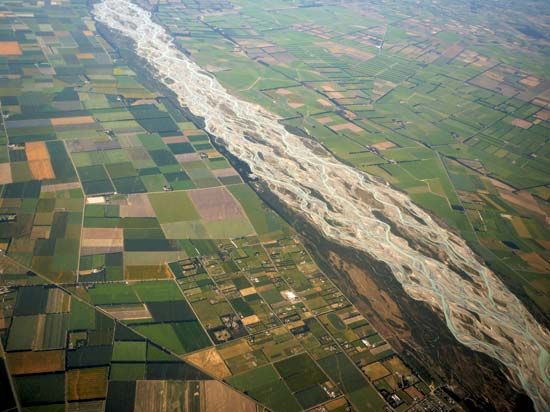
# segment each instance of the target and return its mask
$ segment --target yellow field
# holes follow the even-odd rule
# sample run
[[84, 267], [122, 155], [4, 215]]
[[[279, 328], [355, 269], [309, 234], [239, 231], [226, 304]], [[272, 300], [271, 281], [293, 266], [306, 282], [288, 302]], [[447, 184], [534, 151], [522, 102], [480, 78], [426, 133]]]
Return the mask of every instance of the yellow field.
[[29, 168], [33, 177], [37, 180], [53, 179], [55, 176], [50, 160], [48, 151], [45, 142], [30, 142], [25, 144], [25, 152], [27, 157]]
[[369, 378], [370, 380], [374, 381], [384, 377], [390, 374], [390, 371], [383, 365], [379, 362], [375, 362], [375, 363], [370, 364], [362, 368], [365, 373]]
[[67, 371], [67, 381], [68, 385], [67, 390], [67, 394], [68, 400], [74, 400], [95, 399], [105, 397], [107, 390], [107, 382], [108, 368], [104, 367], [100, 367], [98, 368], [75, 369]]
[[519, 217], [514, 216], [511, 221], [514, 228], [517, 233], [520, 237], [526, 238], [530, 238], [532, 237], [528, 229], [525, 225], [522, 219]]
[[167, 265], [162, 264], [157, 266], [142, 265], [130, 266], [126, 266], [125, 271], [125, 279], [130, 280], [155, 279], [168, 279], [172, 277], [171, 271], [169, 269]]

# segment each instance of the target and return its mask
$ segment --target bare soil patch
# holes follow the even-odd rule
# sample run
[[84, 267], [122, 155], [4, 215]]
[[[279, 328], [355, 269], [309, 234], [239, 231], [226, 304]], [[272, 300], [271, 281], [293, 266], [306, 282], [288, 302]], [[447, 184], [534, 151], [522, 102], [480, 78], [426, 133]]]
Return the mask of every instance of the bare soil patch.
[[537, 78], [533, 76], [527, 76], [518, 82], [530, 88], [532, 88], [536, 87], [540, 84], [540, 80]]
[[333, 121], [333, 119], [329, 116], [324, 116], [316, 119], [317, 121], [318, 122], [324, 125], [329, 123]]
[[277, 94], [287, 96], [285, 95], [290, 95], [293, 93], [290, 90], [286, 89], [282, 88], [284, 89], [278, 89], [276, 92]]
[[43, 185], [42, 187], [42, 191], [45, 192], [52, 192], [68, 190], [80, 188], [80, 184], [77, 182], [72, 182], [68, 183], [64, 183], [54, 184]]
[[[392, 298], [384, 291], [378, 288], [375, 282], [368, 276], [364, 272], [360, 267], [347, 263], [334, 253], [329, 254], [329, 260], [335, 268], [348, 274], [352, 282], [357, 293], [368, 299], [375, 312], [379, 314], [381, 318], [390, 320], [395, 327], [403, 331], [404, 336], [408, 337], [408, 333], [400, 309]], [[382, 324], [378, 326], [378, 331], [383, 335], [391, 335], [392, 333], [389, 327], [384, 327]]]
[[0, 166], [0, 184], [7, 184], [12, 183], [12, 175], [11, 170], [10, 163], [1, 163]]
[[50, 121], [53, 126], [59, 126], [75, 125], [90, 124], [95, 122], [92, 116], [76, 116], [74, 117], [66, 117], [52, 118]]
[[200, 160], [200, 156], [198, 153], [194, 152], [192, 153], [186, 153], [175, 155], [175, 158], [181, 163], [191, 162], [193, 161]]
[[92, 53], [77, 53], [76, 56], [78, 59], [85, 60], [90, 60], [95, 58], [94, 54]]
[[106, 248], [120, 250], [123, 248], [123, 228], [83, 228], [82, 231], [81, 249], [96, 248]]
[[216, 169], [212, 170], [212, 173], [217, 177], [224, 177], [237, 176], [238, 174], [238, 172], [234, 169], [230, 167], [228, 168], [220, 169]]
[[205, 412], [231, 412], [235, 411], [248, 412], [256, 412], [256, 403], [230, 387], [214, 380], [205, 381], [204, 384], [206, 394], [205, 401]]
[[507, 192], [500, 192], [501, 197], [505, 200], [513, 204], [524, 208], [542, 216], [545, 218], [547, 216], [543, 209], [541, 208], [531, 194], [527, 192], [523, 191], [515, 193]]
[[249, 287], [241, 290], [240, 291], [241, 296], [245, 297], [256, 293], [256, 288], [254, 287]]
[[526, 262], [534, 269], [538, 272], [549, 274], [550, 272], [550, 263], [540, 255], [534, 252], [528, 253], [519, 253], [520, 257]]
[[163, 142], [167, 144], [174, 143], [180, 143], [189, 142], [189, 139], [185, 136], [181, 135], [183, 136], [174, 136], [166, 137], [162, 138]]
[[188, 362], [207, 372], [209, 374], [218, 379], [223, 379], [231, 375], [231, 373], [220, 355], [216, 349], [212, 347], [199, 352], [194, 353], [184, 358]]
[[390, 371], [383, 365], [379, 362], [376, 362], [371, 364], [367, 365], [362, 368], [364, 372], [369, 378], [370, 380], [374, 381], [389, 375]]
[[333, 126], [330, 126], [331, 129], [337, 132], [339, 131], [346, 130], [352, 131], [352, 132], [357, 134], [363, 132], [362, 128], [352, 123], [346, 122], [348, 123], [345, 123]]
[[165, 411], [165, 397], [167, 390], [167, 381], [137, 381], [136, 383], [135, 412], [161, 412]]
[[412, 386], [409, 387], [403, 390], [414, 399], [416, 400], [420, 400], [424, 398], [424, 396], [416, 387]]
[[[197, 410], [197, 402], [200, 398], [202, 404], [203, 394], [203, 388], [202, 381], [199, 385], [193, 381], [145, 381], [141, 380], [136, 382], [136, 392], [134, 412], [168, 412]], [[199, 410], [204, 411], [203, 405]]]
[[347, 405], [347, 401], [345, 397], [343, 397], [333, 400], [329, 401], [322, 406], [328, 411], [340, 410], [344, 410]]
[[374, 147], [378, 149], [379, 150], [386, 150], [388, 149], [396, 146], [393, 142], [389, 141], [385, 141], [383, 142], [378, 143], [371, 145]]
[[16, 41], [0, 41], [0, 56], [21, 55], [22, 55], [22, 51], [20, 46], [18, 42]]
[[550, 120], [550, 110], [540, 110], [540, 111], [536, 113], [535, 117], [536, 117], [539, 119], [547, 121]]
[[126, 204], [120, 205], [120, 217], [157, 217], [147, 195], [145, 194], [132, 194], [128, 196]]
[[528, 121], [521, 119], [515, 118], [512, 122], [513, 125], [520, 128], [525, 129], [527, 129], [531, 127], [532, 125], [532, 123]]
[[30, 240], [31, 239], [48, 239], [50, 234], [50, 226], [33, 226], [31, 232]]
[[240, 206], [224, 187], [219, 187], [217, 188], [194, 190], [188, 192], [193, 203], [202, 219], [206, 221], [216, 221], [231, 218], [243, 217]]
[[29, 168], [34, 179], [39, 180], [54, 179], [55, 175], [53, 169], [49, 160], [40, 160], [36, 161], [28, 161]]

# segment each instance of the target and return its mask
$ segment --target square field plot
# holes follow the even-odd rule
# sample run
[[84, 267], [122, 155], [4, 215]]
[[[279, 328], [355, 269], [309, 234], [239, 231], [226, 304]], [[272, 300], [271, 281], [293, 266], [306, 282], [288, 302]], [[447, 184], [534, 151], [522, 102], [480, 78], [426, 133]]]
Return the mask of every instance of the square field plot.
[[182, 221], [198, 220], [199, 216], [188, 195], [184, 192], [168, 192], [166, 193], [157, 193], [149, 195], [149, 198], [154, 209], [161, 224]]

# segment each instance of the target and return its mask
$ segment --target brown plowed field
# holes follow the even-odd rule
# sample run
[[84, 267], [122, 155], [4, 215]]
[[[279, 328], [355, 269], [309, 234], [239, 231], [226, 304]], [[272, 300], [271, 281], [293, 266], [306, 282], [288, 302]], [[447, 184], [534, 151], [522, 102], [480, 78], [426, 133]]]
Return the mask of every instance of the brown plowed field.
[[206, 395], [204, 412], [231, 412], [235, 411], [248, 412], [256, 412], [256, 403], [230, 387], [214, 380], [205, 381], [204, 384]]
[[65, 360], [65, 351], [61, 350], [57, 350], [53, 351], [37, 351], [13, 352], [7, 353], [7, 359], [10, 373], [14, 375], [31, 374], [56, 372], [65, 370], [64, 362]]

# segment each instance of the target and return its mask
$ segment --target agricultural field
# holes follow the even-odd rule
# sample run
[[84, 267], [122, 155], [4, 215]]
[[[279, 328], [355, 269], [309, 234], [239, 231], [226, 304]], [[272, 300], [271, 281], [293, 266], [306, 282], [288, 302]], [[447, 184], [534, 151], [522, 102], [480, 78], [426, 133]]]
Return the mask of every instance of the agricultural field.
[[[479, 5], [468, 11], [466, 4], [445, 1], [419, 8], [411, 1], [348, 2], [336, 5], [334, 1], [307, 2], [274, 1], [267, 10], [248, 0], [160, 2], [155, 14], [172, 33], [178, 44], [232, 92], [277, 113], [290, 131], [317, 139], [339, 159], [363, 171], [381, 177], [462, 235], [527, 305], [547, 319], [550, 313], [549, 252], [550, 153], [548, 144], [550, 112], [548, 40], [544, 35], [544, 11], [535, 17], [530, 10], [548, 7], [540, 2], [514, 3], [509, 11]], [[509, 13], [507, 21], [494, 13]], [[533, 30], [526, 29], [524, 22], [529, 20]]]
[[[114, 47], [101, 36], [84, 2], [31, 3], [14, 0], [0, 6], [0, 96], [2, 120], [0, 155], [0, 392], [5, 403], [28, 411], [49, 410], [165, 411], [177, 409], [197, 411], [231, 411], [234, 404], [244, 411], [299, 411], [317, 407], [330, 411], [404, 409], [427, 400], [439, 400], [433, 390], [442, 382], [422, 380], [318, 267], [293, 229], [261, 200], [213, 143], [200, 122], [146, 82], [140, 72], [130, 68]], [[274, 83], [282, 91], [275, 96], [294, 102], [284, 87], [297, 84], [267, 69], [271, 77], [259, 83], [262, 87]], [[313, 114], [329, 103], [317, 101], [316, 91], [295, 90], [307, 104], [320, 106], [307, 112]], [[371, 376], [380, 363], [386, 374]]]

